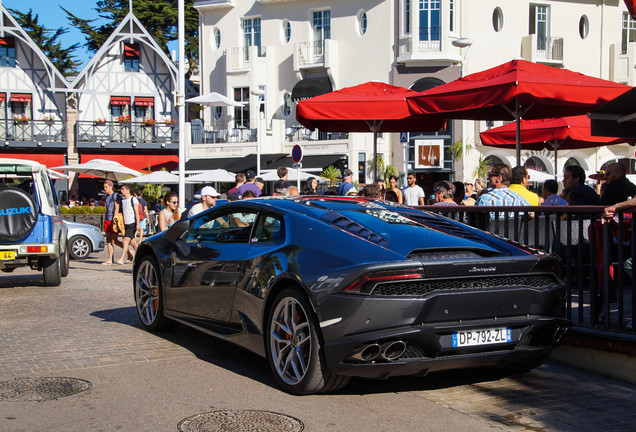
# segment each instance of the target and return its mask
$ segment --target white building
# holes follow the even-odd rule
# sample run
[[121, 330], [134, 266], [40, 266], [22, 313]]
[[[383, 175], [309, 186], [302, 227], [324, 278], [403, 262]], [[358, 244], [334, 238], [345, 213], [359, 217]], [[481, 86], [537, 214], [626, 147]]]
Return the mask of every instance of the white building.
[[[301, 143], [305, 156], [304, 167], [318, 170], [330, 164], [353, 169], [361, 183], [370, 181], [369, 163], [372, 155], [372, 134], [343, 134], [308, 133], [296, 123], [294, 100], [374, 80], [378, 80], [421, 91], [473, 72], [481, 71], [518, 57], [628, 84], [634, 83], [634, 47], [627, 40], [636, 40], [636, 27], [622, 1], [609, 2], [597, 0], [531, 2], [520, 0], [402, 0], [333, 2], [317, 0], [194, 0], [200, 15], [200, 70], [202, 94], [215, 91], [246, 104], [239, 109], [213, 108], [204, 110], [205, 139], [193, 143], [187, 154], [192, 163], [214, 167], [225, 166], [229, 157], [236, 167], [249, 165], [245, 156], [256, 154], [259, 134], [263, 170], [287, 163], [292, 146]], [[435, 134], [411, 134], [408, 146], [400, 143], [398, 134], [384, 134], [379, 142], [379, 154], [403, 173], [406, 169], [417, 172], [419, 183], [428, 188], [439, 179], [472, 179], [480, 157], [497, 158], [515, 166], [514, 151], [493, 149], [480, 145], [478, 131], [503, 123], [451, 121], [446, 131]], [[631, 156], [633, 150], [625, 144], [606, 148], [559, 152], [558, 173], [568, 164], [578, 163], [588, 172], [596, 171], [609, 161]], [[552, 152], [522, 152], [522, 162], [553, 174], [555, 169]], [[416, 159], [416, 149], [434, 147], [440, 143], [444, 146], [443, 159], [431, 167]], [[468, 146], [465, 162], [452, 160], [450, 145], [461, 140]]]

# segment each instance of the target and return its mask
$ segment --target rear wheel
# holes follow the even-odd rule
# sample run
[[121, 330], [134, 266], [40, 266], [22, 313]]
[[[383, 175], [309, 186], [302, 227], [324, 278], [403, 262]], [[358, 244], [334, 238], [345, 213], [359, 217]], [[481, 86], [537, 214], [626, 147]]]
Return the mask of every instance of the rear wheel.
[[161, 280], [159, 276], [159, 267], [153, 256], [147, 256], [142, 259], [134, 278], [134, 293], [137, 313], [143, 327], [149, 330], [162, 330], [174, 326], [174, 322], [165, 317], [163, 310], [162, 294], [163, 295]]
[[67, 277], [69, 273], [70, 269], [69, 260], [69, 252], [68, 247], [67, 245], [64, 249], [62, 256], [60, 257], [61, 263], [61, 276], [63, 277]]
[[85, 237], [80, 235], [72, 238], [69, 242], [69, 248], [72, 259], [81, 259], [85, 258], [92, 252], [92, 248], [89, 239]]
[[59, 286], [61, 283], [61, 266], [59, 258], [53, 258], [45, 257], [42, 261], [44, 284], [46, 286]]
[[277, 295], [268, 314], [266, 339], [267, 345], [267, 356], [277, 384], [289, 393], [298, 394], [309, 394], [336, 390], [344, 386], [349, 381], [349, 377], [336, 375], [327, 368], [322, 351], [321, 342], [316, 331], [317, 323], [308, 300], [304, 294], [294, 289], [286, 289]]

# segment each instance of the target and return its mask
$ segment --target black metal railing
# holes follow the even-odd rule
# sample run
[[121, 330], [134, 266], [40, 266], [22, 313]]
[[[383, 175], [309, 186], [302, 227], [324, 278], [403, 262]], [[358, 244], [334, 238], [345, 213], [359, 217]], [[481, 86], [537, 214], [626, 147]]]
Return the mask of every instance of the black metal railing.
[[561, 256], [563, 264], [560, 274], [567, 288], [567, 314], [575, 326], [634, 336], [633, 312], [636, 307], [636, 278], [631, 277], [631, 257], [636, 256], [636, 232], [631, 225], [631, 215], [620, 213], [612, 220], [605, 220], [601, 217], [605, 207], [591, 206], [508, 207], [446, 206], [421, 206], [420, 209], [436, 212], [475, 227], [538, 249]]
[[113, 142], [136, 143], [155, 143], [164, 145], [178, 143], [178, 126], [171, 124], [157, 123], [153, 124], [149, 124], [141, 122], [93, 121], [78, 121], [76, 124], [76, 135], [78, 143], [104, 143]]
[[0, 119], [0, 139], [4, 141], [16, 141], [55, 142], [66, 142], [67, 138], [66, 131], [66, 122], [59, 120], [35, 120], [17, 121], [13, 119]]

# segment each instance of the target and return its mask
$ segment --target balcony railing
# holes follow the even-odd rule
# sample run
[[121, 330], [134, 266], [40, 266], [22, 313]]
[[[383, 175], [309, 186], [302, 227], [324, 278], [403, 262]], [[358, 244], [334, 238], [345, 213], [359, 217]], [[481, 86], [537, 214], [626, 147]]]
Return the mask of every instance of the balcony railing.
[[216, 122], [209, 126], [204, 126], [200, 123], [191, 123], [192, 139], [192, 144], [236, 143], [257, 142], [257, 135], [258, 131], [255, 122], [251, 122], [249, 127], [240, 125]]
[[600, 220], [604, 207], [589, 206], [539, 207], [423, 206], [419, 208], [441, 213], [451, 218], [532, 247], [559, 255], [562, 259], [563, 265], [559, 272], [567, 288], [567, 315], [577, 327], [605, 331], [634, 338], [633, 312], [636, 307], [636, 278], [630, 278], [624, 264], [629, 257], [636, 257], [636, 231], [632, 229], [631, 219], [621, 213], [613, 221], [607, 222]]
[[67, 141], [66, 128], [66, 122], [59, 120], [50, 121], [42, 120], [14, 121], [14, 119], [0, 119], [0, 139], [4, 141], [39, 142], [58, 142], [62, 143]]
[[298, 66], [323, 65], [325, 60], [325, 45], [324, 40], [317, 40], [319, 41], [299, 42], [296, 47], [297, 53], [296, 51], [297, 56]]
[[559, 61], [563, 61], [563, 37], [537, 37], [536, 55], [537, 59]]
[[419, 52], [440, 51], [441, 49], [440, 36], [441, 28], [438, 26], [434, 27], [419, 27], [419, 38], [417, 47]]
[[166, 145], [178, 143], [178, 128], [174, 125], [169, 125], [161, 123], [157, 123], [153, 125], [146, 125], [141, 122], [112, 122], [78, 121], [76, 124], [76, 135], [78, 143], [142, 143]]
[[312, 131], [301, 126], [292, 126], [287, 128], [285, 133], [287, 142], [308, 141], [321, 141], [344, 140], [348, 140], [348, 133], [344, 132], [324, 132], [317, 130]]

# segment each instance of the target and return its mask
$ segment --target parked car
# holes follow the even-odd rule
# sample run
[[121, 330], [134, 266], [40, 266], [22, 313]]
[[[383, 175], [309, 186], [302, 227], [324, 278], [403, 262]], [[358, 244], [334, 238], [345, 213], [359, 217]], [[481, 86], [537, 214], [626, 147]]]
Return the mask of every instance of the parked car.
[[38, 162], [20, 159], [0, 158], [0, 271], [11, 272], [20, 267], [27, 267], [43, 273], [44, 285], [49, 286], [57, 286], [61, 284], [61, 278], [68, 275], [69, 269], [68, 251], [66, 247], [66, 227], [57, 209], [57, 200], [47, 168]]
[[424, 375], [433, 371], [484, 366], [528, 369], [541, 365], [571, 325], [565, 317], [565, 288], [558, 276], [559, 258], [491, 235], [441, 216], [393, 203], [356, 198], [315, 197], [263, 198], [232, 202], [176, 223], [170, 229], [143, 242], [136, 253], [133, 272], [136, 309], [143, 327], [154, 332], [180, 322], [247, 348], [267, 358], [278, 386], [291, 393], [303, 394], [335, 390], [345, 385], [351, 376], [382, 378], [401, 375]]
[[65, 221], [68, 229], [67, 240], [68, 238], [68, 248], [71, 259], [82, 259], [87, 257], [92, 253], [104, 250], [105, 245], [105, 241], [104, 237], [99, 229], [92, 225], [88, 224], [70, 221]]

